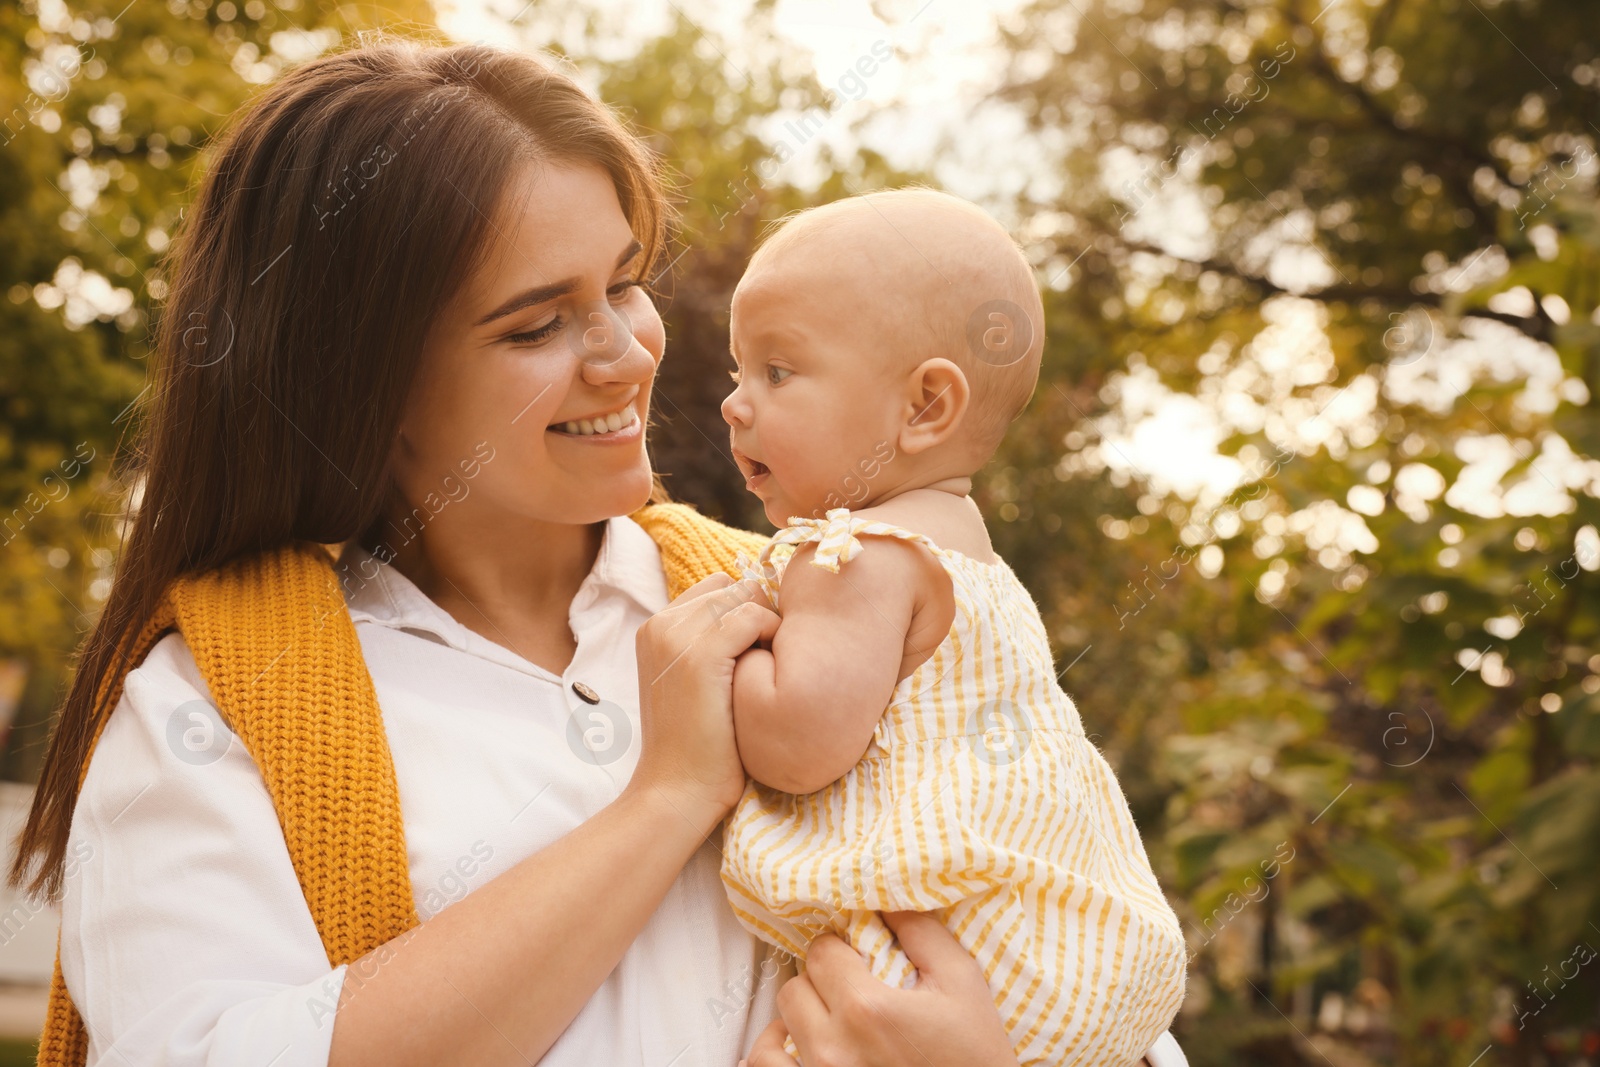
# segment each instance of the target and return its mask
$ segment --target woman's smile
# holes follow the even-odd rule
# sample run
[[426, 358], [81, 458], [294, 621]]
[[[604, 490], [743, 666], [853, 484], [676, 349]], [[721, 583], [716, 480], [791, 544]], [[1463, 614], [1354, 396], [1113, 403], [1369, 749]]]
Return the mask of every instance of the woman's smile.
[[582, 439], [589, 443], [623, 443], [638, 439], [642, 434], [642, 423], [637, 410], [637, 397], [620, 408], [575, 419], [555, 422], [548, 427], [548, 432], [563, 437]]

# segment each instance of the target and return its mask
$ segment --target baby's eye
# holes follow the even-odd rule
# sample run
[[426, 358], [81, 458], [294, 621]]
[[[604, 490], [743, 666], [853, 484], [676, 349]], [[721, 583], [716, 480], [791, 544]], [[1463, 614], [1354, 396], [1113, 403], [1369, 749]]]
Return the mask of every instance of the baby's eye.
[[776, 385], [793, 372], [789, 369], [771, 365], [767, 367], [767, 376], [770, 384]]
[[728, 371], [728, 374], [730, 378], [736, 385], [741, 382], [741, 372], [737, 367]]

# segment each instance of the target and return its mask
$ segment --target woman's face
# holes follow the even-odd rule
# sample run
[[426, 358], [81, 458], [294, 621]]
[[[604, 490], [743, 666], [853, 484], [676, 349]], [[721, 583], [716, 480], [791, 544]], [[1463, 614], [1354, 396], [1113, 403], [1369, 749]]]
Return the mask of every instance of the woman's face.
[[474, 517], [498, 524], [505, 514], [546, 522], [581, 525], [628, 513], [646, 503], [653, 483], [643, 434], [652, 381], [664, 348], [663, 323], [640, 281], [642, 254], [608, 175], [596, 166], [530, 163], [514, 179], [488, 230], [492, 247], [483, 265], [444, 310], [425, 344], [418, 380], [403, 413], [394, 466], [398, 491], [420, 526], [451, 507], [458, 522]]

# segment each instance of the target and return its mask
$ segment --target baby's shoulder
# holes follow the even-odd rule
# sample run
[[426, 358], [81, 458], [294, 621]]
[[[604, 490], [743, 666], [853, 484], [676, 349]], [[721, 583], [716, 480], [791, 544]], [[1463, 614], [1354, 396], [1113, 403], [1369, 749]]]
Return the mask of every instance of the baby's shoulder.
[[[877, 508], [852, 510], [840, 508], [830, 510], [826, 516], [781, 530], [768, 551], [775, 577], [787, 591], [803, 585], [829, 590], [842, 581], [860, 598], [875, 600], [881, 597], [897, 598], [904, 594], [914, 600], [931, 572], [941, 572], [940, 562], [920, 531]], [[847, 571], [847, 581], [835, 576]]]
[[921, 534], [942, 548], [958, 552], [981, 562], [990, 563], [997, 560], [982, 516], [970, 497], [958, 497], [949, 493], [934, 491], [915, 491], [897, 496], [880, 504], [852, 512], [853, 517], [884, 523]]
[[898, 531], [908, 528], [853, 511], [847, 539], [841, 527], [835, 526], [831, 532], [826, 528], [820, 528], [812, 536], [793, 544], [786, 560], [785, 574], [796, 573], [793, 564], [810, 562], [814, 566], [801, 569], [798, 573], [807, 573], [815, 569], [837, 573], [842, 566], [854, 576], [876, 575], [889, 584], [903, 581], [910, 574], [928, 567], [939, 568], [934, 554], [917, 539], [893, 535], [886, 529], [873, 530], [868, 523], [874, 522], [894, 526]]

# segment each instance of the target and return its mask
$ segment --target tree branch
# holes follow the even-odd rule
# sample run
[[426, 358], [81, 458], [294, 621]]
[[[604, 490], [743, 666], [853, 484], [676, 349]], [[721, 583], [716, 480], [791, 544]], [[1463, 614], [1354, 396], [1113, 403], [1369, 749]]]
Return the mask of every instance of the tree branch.
[[1401, 126], [1394, 113], [1385, 107], [1360, 84], [1347, 81], [1336, 72], [1328, 61], [1322, 38], [1313, 27], [1302, 18], [1291, 2], [1286, 8], [1286, 18], [1297, 28], [1303, 27], [1314, 35], [1314, 42], [1308, 49], [1312, 69], [1334, 90], [1350, 98], [1381, 128], [1402, 139], [1423, 141], [1442, 147], [1451, 148], [1491, 169], [1498, 179], [1510, 188], [1523, 188], [1511, 180], [1500, 161], [1477, 144], [1445, 133], [1416, 126]]
[[[1432, 292], [1416, 293], [1407, 288], [1338, 284], [1312, 291], [1296, 291], [1280, 285], [1263, 276], [1252, 273], [1227, 260], [1214, 257], [1200, 260], [1183, 257], [1153, 244], [1128, 240], [1108, 231], [1100, 230], [1101, 234], [1127, 250], [1156, 255], [1228, 276], [1252, 286], [1269, 295], [1286, 295], [1324, 302], [1355, 303], [1372, 300], [1394, 307], [1424, 306], [1437, 309], [1444, 306], [1444, 295]], [[1552, 342], [1553, 322], [1537, 311], [1533, 316], [1523, 316], [1481, 308], [1469, 308], [1461, 311], [1462, 316], [1499, 322], [1511, 326], [1530, 338], [1547, 344]]]

